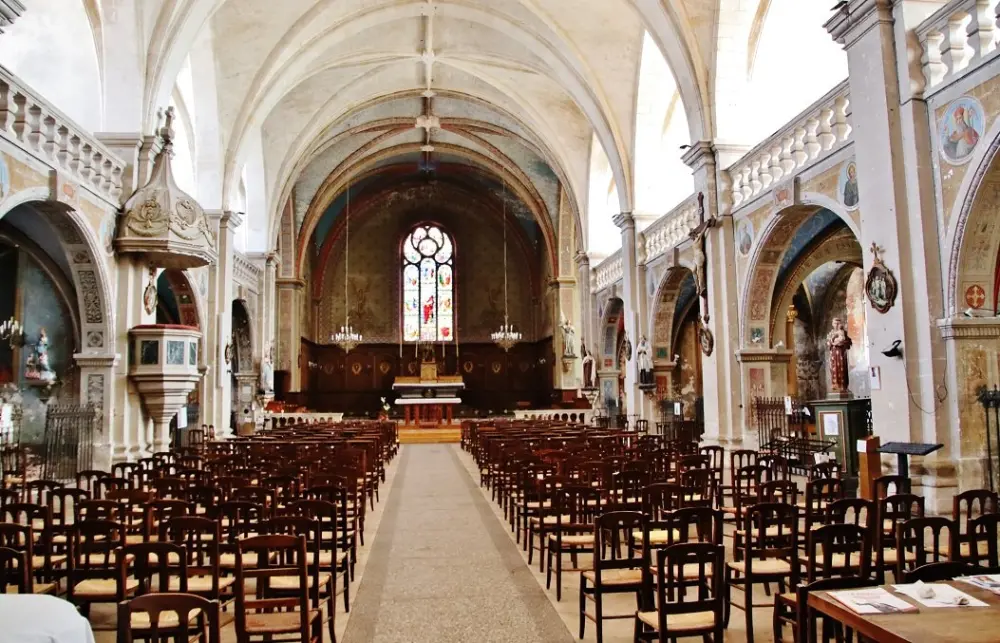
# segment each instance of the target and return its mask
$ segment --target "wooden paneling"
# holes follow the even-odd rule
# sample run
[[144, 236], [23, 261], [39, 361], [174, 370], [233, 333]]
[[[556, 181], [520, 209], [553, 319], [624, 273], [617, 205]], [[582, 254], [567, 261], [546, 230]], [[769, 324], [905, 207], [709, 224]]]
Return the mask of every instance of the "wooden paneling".
[[[346, 355], [337, 346], [316, 344], [303, 338], [301, 373], [302, 391], [289, 393], [284, 396], [286, 400], [306, 405], [317, 411], [343, 411], [351, 413], [374, 413], [379, 410], [381, 396], [393, 401], [392, 383], [397, 375], [419, 375], [419, 359], [414, 353], [414, 345], [404, 345], [401, 357], [399, 345], [377, 344], [362, 344]], [[545, 408], [554, 401], [552, 388], [554, 359], [551, 337], [539, 342], [519, 344], [506, 353], [493, 344], [475, 343], [461, 345], [457, 356], [454, 346], [437, 347], [439, 372], [446, 375], [460, 374], [467, 386], [462, 396], [465, 406], [477, 411], [499, 411], [516, 408], [518, 404]]]

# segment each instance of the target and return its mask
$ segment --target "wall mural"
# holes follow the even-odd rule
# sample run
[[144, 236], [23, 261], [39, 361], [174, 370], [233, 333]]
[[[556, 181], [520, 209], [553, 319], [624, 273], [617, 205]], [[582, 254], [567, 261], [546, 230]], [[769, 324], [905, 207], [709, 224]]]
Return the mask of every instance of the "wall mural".
[[950, 104], [941, 120], [939, 131], [939, 144], [942, 156], [946, 161], [952, 164], [961, 164], [966, 162], [971, 158], [976, 146], [985, 132], [984, 107], [975, 97], [966, 96], [956, 100]]

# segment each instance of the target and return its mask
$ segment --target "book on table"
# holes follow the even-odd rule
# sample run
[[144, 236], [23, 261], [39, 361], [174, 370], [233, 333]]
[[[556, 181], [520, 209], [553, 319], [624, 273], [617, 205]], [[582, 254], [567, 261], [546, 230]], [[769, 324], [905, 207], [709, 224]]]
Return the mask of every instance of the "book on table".
[[851, 590], [835, 591], [827, 592], [830, 596], [857, 614], [866, 615], [894, 613], [909, 613], [919, 611], [916, 607], [892, 594], [882, 587]]
[[1000, 574], [987, 574], [983, 575], [974, 575], [955, 578], [956, 581], [966, 583], [991, 592], [1000, 595]]

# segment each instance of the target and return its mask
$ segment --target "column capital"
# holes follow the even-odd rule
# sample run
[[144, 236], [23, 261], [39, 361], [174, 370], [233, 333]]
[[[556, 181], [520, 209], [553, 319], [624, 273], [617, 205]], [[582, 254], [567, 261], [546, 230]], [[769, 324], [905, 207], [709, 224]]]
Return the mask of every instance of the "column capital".
[[634, 229], [635, 221], [631, 212], [623, 212], [613, 216], [613, 222], [619, 229], [624, 230], [630, 227]]
[[865, 33], [875, 26], [880, 23], [893, 23], [892, 8], [892, 0], [849, 0], [823, 25], [836, 42], [848, 47]]
[[985, 339], [995, 339], [1000, 338], [1000, 318], [995, 317], [979, 318], [958, 317], [937, 320], [936, 324], [939, 329], [944, 340], [951, 341], [962, 339], [980, 340]]
[[276, 268], [276, 264], [278, 260], [278, 253], [275, 251], [271, 251], [265, 254], [265, 264], [267, 269], [272, 269]]
[[72, 356], [78, 368], [113, 368], [118, 364], [120, 357], [119, 353], [76, 353]]
[[686, 150], [682, 156], [682, 161], [695, 172], [710, 164], [715, 165], [715, 146], [709, 141], [696, 141]]
[[585, 266], [589, 268], [590, 264], [590, 257], [586, 253], [581, 251], [577, 251], [574, 257], [575, 263], [579, 266]]
[[244, 214], [238, 212], [227, 210], [206, 210], [205, 212], [211, 221], [219, 225], [220, 231], [224, 229], [232, 229], [234, 230], [242, 225], [244, 220]]
[[306, 283], [304, 280], [295, 278], [276, 278], [276, 284], [279, 289], [289, 289], [300, 290], [305, 288]]

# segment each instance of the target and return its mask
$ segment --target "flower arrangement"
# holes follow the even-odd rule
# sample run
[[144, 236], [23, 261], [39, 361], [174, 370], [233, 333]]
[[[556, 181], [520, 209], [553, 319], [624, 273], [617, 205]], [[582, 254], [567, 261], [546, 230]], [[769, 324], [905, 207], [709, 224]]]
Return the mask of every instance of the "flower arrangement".
[[387, 401], [386, 397], [380, 397], [381, 405], [381, 411], [379, 417], [382, 421], [388, 418], [391, 407]]

